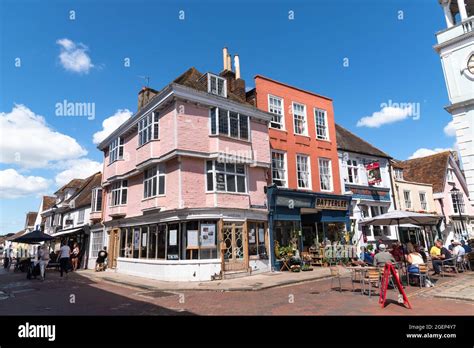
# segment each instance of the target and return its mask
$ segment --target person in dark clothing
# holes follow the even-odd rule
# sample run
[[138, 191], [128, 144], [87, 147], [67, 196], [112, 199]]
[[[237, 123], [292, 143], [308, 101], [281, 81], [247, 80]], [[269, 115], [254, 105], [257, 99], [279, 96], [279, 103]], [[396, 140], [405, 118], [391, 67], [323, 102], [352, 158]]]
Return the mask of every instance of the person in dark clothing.
[[59, 254], [60, 272], [60, 276], [63, 277], [63, 272], [65, 272], [67, 277], [70, 259], [71, 251], [70, 247], [67, 245], [66, 241], [64, 241], [60, 249]]
[[96, 260], [96, 271], [104, 271], [105, 269], [105, 262], [108, 256], [108, 254], [106, 250], [106, 247], [103, 247], [103, 250], [99, 251], [98, 256]]
[[441, 267], [444, 260], [444, 264], [452, 264], [452, 260], [448, 261], [445, 261], [451, 259], [452, 259], [452, 255], [450, 251], [444, 247], [443, 246], [442, 240], [438, 239], [435, 244], [441, 250], [441, 254], [438, 256], [433, 256], [432, 265], [433, 263], [434, 272], [433, 276], [434, 275], [440, 274], [441, 270]]
[[454, 243], [456, 241], [452, 240], [451, 239], [451, 243], [448, 247], [449, 251], [452, 252], [455, 246]]
[[461, 240], [461, 244], [465, 251], [465, 253], [469, 253], [472, 252], [472, 248], [467, 244], [466, 244], [465, 240]]

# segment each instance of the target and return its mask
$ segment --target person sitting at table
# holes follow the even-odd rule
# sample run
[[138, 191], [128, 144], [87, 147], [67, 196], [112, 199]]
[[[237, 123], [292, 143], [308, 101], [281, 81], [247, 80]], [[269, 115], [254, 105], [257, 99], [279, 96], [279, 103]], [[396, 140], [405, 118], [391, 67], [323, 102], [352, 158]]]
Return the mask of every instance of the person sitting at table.
[[384, 267], [387, 262], [391, 262], [393, 264], [397, 263], [396, 262], [396, 261], [392, 254], [387, 251], [386, 250], [386, 245], [384, 244], [380, 244], [378, 248], [379, 252], [375, 255], [373, 263], [374, 266], [379, 266]]
[[472, 250], [471, 246], [470, 246], [467, 244], [466, 244], [465, 240], [461, 240], [461, 244], [465, 251], [465, 253], [469, 253], [473, 251]]
[[398, 262], [402, 261], [404, 256], [403, 254], [403, 250], [400, 243], [399, 242], [395, 242], [391, 251], [391, 253], [396, 261]]
[[443, 247], [443, 243], [441, 239], [437, 239], [435, 243], [437, 248], [440, 250], [440, 255], [436, 256], [432, 256], [432, 264], [434, 269], [434, 273], [431, 275], [439, 275], [441, 271], [441, 267], [443, 264], [452, 264], [452, 260], [448, 261], [445, 261], [451, 259], [452, 259], [452, 255], [450, 251], [447, 248]]
[[413, 245], [412, 245], [408, 247], [408, 252], [407, 261], [409, 265], [407, 269], [409, 273], [418, 273], [419, 271], [419, 265], [423, 264], [424, 262], [422, 255], [417, 251]]
[[422, 256], [423, 262], [424, 263], [426, 264], [427, 260], [427, 256], [424, 250], [424, 247], [416, 245], [415, 248], [416, 251]]
[[454, 241], [454, 247], [452, 253], [454, 257], [456, 257], [457, 262], [462, 262], [464, 258], [465, 253], [465, 249], [462, 247], [461, 243], [456, 241], [455, 243]]
[[369, 253], [365, 247], [361, 247], [361, 254], [360, 259], [366, 263], [369, 264], [373, 264], [373, 258], [371, 254]]

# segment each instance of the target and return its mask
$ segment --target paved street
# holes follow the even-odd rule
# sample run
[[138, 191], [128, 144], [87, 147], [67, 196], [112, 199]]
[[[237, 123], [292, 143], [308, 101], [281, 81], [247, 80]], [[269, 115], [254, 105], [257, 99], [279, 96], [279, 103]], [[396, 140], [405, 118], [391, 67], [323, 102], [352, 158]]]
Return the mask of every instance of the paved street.
[[[193, 290], [179, 291], [152, 289], [147, 290], [110, 282], [100, 278], [85, 277], [83, 271], [69, 275], [68, 279], [61, 279], [56, 271], [49, 271], [48, 278], [43, 282], [36, 280], [27, 280], [24, 273], [7, 273], [2, 270], [0, 274], [0, 315], [184, 315], [359, 315], [440, 315], [472, 315], [474, 311], [474, 275], [470, 273], [440, 279], [435, 288], [426, 288], [408, 287], [407, 292], [413, 309], [409, 310], [396, 303], [397, 293], [391, 289], [388, 296], [390, 300], [384, 309], [379, 307], [377, 293], [371, 298], [361, 295], [359, 291], [352, 292], [349, 278], [342, 278], [343, 291], [331, 290], [331, 280], [327, 278], [255, 291], [213, 291]], [[461, 294], [464, 300], [447, 298], [453, 291]]]

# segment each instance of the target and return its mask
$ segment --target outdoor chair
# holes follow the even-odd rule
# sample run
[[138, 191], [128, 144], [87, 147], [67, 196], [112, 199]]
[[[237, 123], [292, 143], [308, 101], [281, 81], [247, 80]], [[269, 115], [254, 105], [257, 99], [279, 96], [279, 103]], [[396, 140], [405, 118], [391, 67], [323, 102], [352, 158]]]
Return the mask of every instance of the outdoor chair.
[[447, 273], [446, 270], [454, 270], [454, 271], [457, 275], [458, 271], [458, 267], [457, 262], [455, 258], [450, 258], [448, 259], [442, 260], [441, 269], [441, 276], [444, 277], [444, 274]]
[[379, 287], [380, 281], [380, 273], [378, 269], [368, 269], [363, 280], [363, 285], [364, 285], [362, 293], [364, 296], [365, 292], [365, 284], [369, 285], [368, 286], [369, 298], [371, 297], [372, 290], [372, 286]]
[[331, 282], [331, 291], [333, 288], [333, 283], [335, 279], [337, 279], [339, 283], [339, 291], [342, 292], [341, 277], [340, 271], [338, 267], [336, 266], [330, 266]]
[[419, 267], [419, 271], [414, 273], [412, 272], [408, 272], [407, 275], [407, 283], [409, 286], [410, 282], [410, 277], [418, 278], [419, 280], [419, 286], [421, 287], [425, 284], [427, 279], [429, 279], [428, 272], [428, 268], [427, 264], [420, 264]]
[[463, 263], [465, 270], [470, 270], [470, 271], [472, 270], [471, 265], [470, 253], [466, 254], [465, 254], [463, 258]]

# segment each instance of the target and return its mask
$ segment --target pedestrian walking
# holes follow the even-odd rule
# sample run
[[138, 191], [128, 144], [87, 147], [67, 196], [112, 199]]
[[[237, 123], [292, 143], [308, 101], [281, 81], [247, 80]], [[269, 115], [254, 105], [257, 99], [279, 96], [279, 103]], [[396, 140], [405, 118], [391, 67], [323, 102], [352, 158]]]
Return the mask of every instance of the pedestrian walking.
[[42, 282], [45, 278], [45, 270], [50, 260], [50, 257], [48, 249], [46, 246], [47, 245], [42, 245], [39, 250], [38, 257], [39, 255], [40, 274]]
[[66, 241], [63, 241], [59, 253], [60, 270], [60, 274], [61, 278], [63, 276], [63, 272], [65, 272], [67, 277], [68, 271], [69, 262], [70, 260], [71, 250]]

